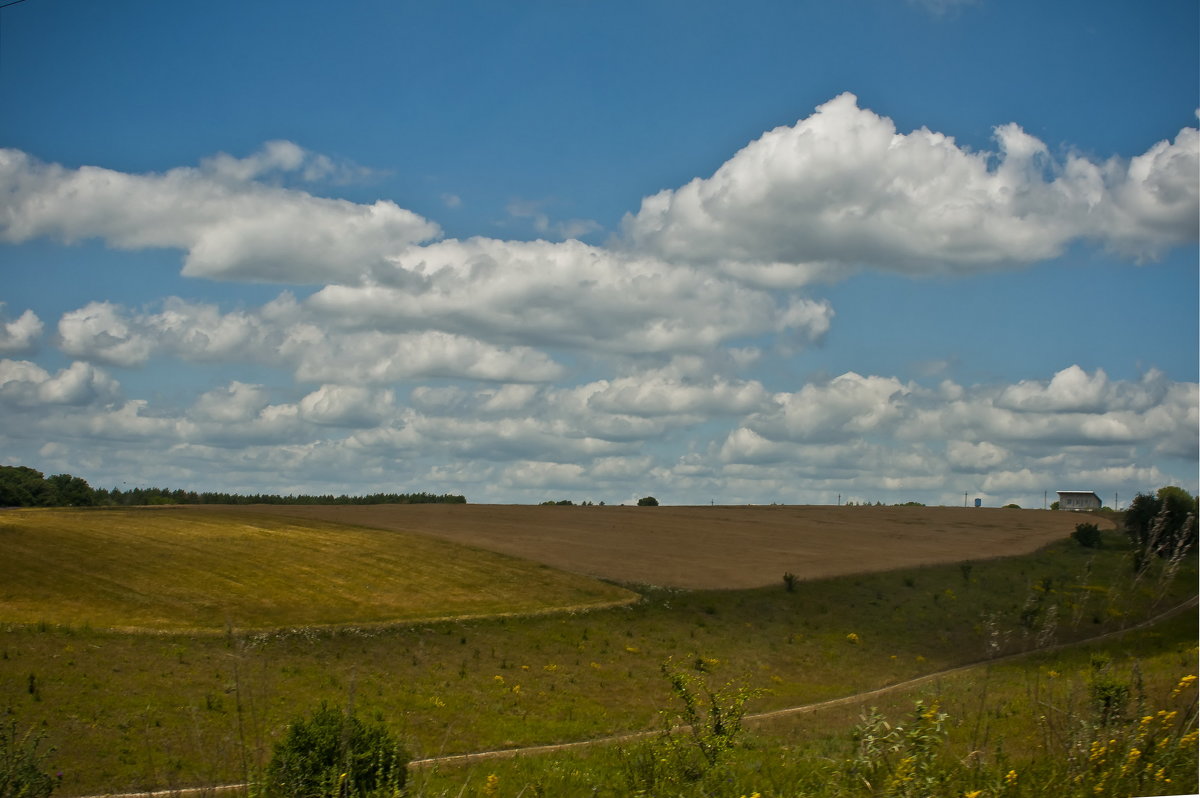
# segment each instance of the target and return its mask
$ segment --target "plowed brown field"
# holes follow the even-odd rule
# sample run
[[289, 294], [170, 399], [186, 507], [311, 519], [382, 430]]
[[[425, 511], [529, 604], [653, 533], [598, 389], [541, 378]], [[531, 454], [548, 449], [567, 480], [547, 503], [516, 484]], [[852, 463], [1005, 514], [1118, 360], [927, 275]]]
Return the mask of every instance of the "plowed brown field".
[[747, 588], [779, 582], [788, 570], [803, 579], [1026, 553], [1069, 535], [1082, 520], [1112, 527], [1106, 519], [1056, 511], [972, 508], [789, 506], [713, 507], [530, 506], [468, 505], [290, 506], [245, 508], [256, 513], [275, 513], [420, 534], [527, 559], [562, 569], [621, 582], [690, 588]]

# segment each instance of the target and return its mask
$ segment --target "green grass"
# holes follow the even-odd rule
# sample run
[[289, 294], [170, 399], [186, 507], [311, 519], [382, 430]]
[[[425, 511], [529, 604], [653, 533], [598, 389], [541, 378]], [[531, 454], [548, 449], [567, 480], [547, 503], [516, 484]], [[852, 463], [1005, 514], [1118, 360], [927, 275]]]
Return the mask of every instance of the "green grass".
[[[669, 761], [659, 772], [667, 774], [648, 792], [660, 798], [760, 795], [764, 798], [834, 797], [880, 795], [961, 796], [980, 790], [980, 797], [1129, 795], [1132, 773], [1121, 783], [1113, 783], [1128, 758], [1128, 747], [1105, 763], [1087, 762], [1093, 741], [1134, 740], [1142, 717], [1153, 716], [1155, 728], [1163, 721], [1158, 711], [1178, 713], [1167, 722], [1169, 750], [1136, 784], [1136, 795], [1194, 793], [1197, 789], [1195, 743], [1178, 746], [1180, 735], [1195, 729], [1196, 687], [1175, 691], [1181, 677], [1196, 673], [1196, 615], [1195, 610], [1117, 639], [977, 668], [866, 702], [748, 724], [742, 740], [719, 766], [695, 781], [671, 776]], [[489, 776], [497, 786], [494, 795], [629, 796], [644, 784], [646, 754], [669, 760], [679, 752], [655, 740], [600, 745], [567, 753], [515, 757], [418, 768], [410, 778], [410, 797], [432, 798], [486, 796]], [[917, 702], [946, 714], [944, 739], [923, 756], [940, 785], [932, 792], [876, 778], [873, 793], [855, 773], [856, 745], [851, 733], [874, 710], [895, 724], [911, 727]], [[1109, 668], [1132, 689], [1124, 719], [1098, 727], [1089, 695], [1097, 661], [1109, 661]], [[687, 735], [676, 736], [687, 748]]]
[[[559, 615], [428, 622], [405, 627], [310, 628], [211, 635], [130, 635], [51, 623], [9, 625], [0, 635], [0, 702], [23, 724], [45, 728], [58, 751], [51, 761], [63, 774], [63, 794], [136, 790], [238, 781], [263, 764], [290, 720], [324, 701], [384, 720], [417, 758], [588, 738], [656, 727], [672, 696], [658, 669], [668, 659], [683, 668], [703, 656], [714, 678], [768, 691], [751, 704], [750, 711], [775, 709], [846, 695], [1047, 642], [1070, 642], [1124, 627], [1191, 596], [1197, 583], [1194, 558], [1173, 580], [1164, 581], [1157, 570], [1134, 582], [1127, 554], [1114, 536], [1101, 551], [1084, 550], [1069, 540], [1028, 556], [833, 579], [744, 591], [644, 591], [644, 600], [632, 606]], [[996, 719], [989, 727], [992, 741], [1017, 733]], [[964, 718], [974, 718], [977, 695], [963, 694]], [[789, 743], [765, 737], [764, 757]]]
[[466, 615], [534, 612], [633, 599], [633, 594], [609, 584], [516, 559], [419, 536], [275, 516], [171, 509], [119, 510], [13, 510], [0, 513], [0, 548], [5, 575], [0, 587], [0, 622], [172, 631], [210, 631], [324, 625], [370, 625]]

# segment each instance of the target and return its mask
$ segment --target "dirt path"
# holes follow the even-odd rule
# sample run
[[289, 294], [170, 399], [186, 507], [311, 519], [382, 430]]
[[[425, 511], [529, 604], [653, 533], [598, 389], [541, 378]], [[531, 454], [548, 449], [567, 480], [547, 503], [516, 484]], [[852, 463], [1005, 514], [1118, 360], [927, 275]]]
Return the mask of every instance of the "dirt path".
[[[1076, 642], [1058, 644], [974, 662], [916, 677], [879, 688], [841, 697], [799, 706], [744, 715], [744, 723], [816, 712], [823, 709], [856, 704], [892, 693], [906, 690], [933, 681], [977, 668], [1014, 661], [1036, 654], [1048, 653], [1111, 639], [1158, 623], [1198, 605], [1200, 596], [1196, 596], [1183, 603], [1135, 625]], [[445, 764], [466, 764], [474, 761], [563, 751], [590, 746], [632, 741], [657, 735], [661, 730], [648, 730], [581, 741], [429, 758], [410, 762], [410, 767], [423, 767]]]
[[[750, 723], [757, 721], [817, 712], [824, 709], [860, 703], [892, 693], [907, 690], [932, 681], [983, 667], [1014, 661], [1037, 654], [1048, 653], [1107, 640], [1154, 625], [1200, 604], [1200, 596], [1193, 596], [1189, 600], [1129, 627], [1075, 642], [1058, 644], [965, 664], [859, 693], [804, 705], [745, 715], [744, 721]], [[441, 765], [455, 766], [488, 760], [566, 751], [593, 746], [635, 741], [659, 734], [661, 730], [647, 730], [572, 742], [522, 747], [426, 758], [409, 762], [410, 768], [422, 768]], [[207, 796], [244, 791], [250, 785], [238, 783], [217, 786], [85, 796], [80, 798], [203, 798]]]

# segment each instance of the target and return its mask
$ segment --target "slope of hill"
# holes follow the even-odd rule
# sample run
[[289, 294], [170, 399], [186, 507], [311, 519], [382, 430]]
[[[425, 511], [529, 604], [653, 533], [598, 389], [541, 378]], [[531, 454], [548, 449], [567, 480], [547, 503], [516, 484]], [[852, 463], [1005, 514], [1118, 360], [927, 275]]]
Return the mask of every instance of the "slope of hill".
[[242, 512], [213, 511], [193, 512], [185, 508], [129, 510], [28, 509], [0, 512], [0, 558], [5, 576], [0, 589], [0, 622], [179, 631], [261, 628], [339, 624], [354, 625], [417, 621], [438, 617], [532, 612], [601, 605], [633, 599], [632, 594], [612, 585], [529, 562], [428, 537], [350, 527], [328, 522]]
[[787, 506], [676, 507], [429, 505], [423, 506], [323, 507], [271, 507], [257, 511], [414, 533], [536, 561], [557, 568], [620, 582], [689, 588], [747, 588], [778, 582], [786, 571], [805, 579], [1027, 553], [1068, 535], [1084, 519], [1111, 528], [1105, 518], [1055, 511], [973, 508]]

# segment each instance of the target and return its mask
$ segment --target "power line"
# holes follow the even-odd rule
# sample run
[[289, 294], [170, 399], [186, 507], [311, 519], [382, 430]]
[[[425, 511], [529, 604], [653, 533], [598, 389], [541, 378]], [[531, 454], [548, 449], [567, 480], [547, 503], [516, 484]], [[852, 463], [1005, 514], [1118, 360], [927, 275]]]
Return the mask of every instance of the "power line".
[[[0, 3], [0, 10], [28, 1], [26, 0], [7, 0], [7, 2]], [[0, 47], [2, 47], [3, 35], [2, 27], [0, 27]], [[2, 58], [0, 58], [0, 63], [2, 63]], [[2, 26], [1, 22], [0, 26]]]

